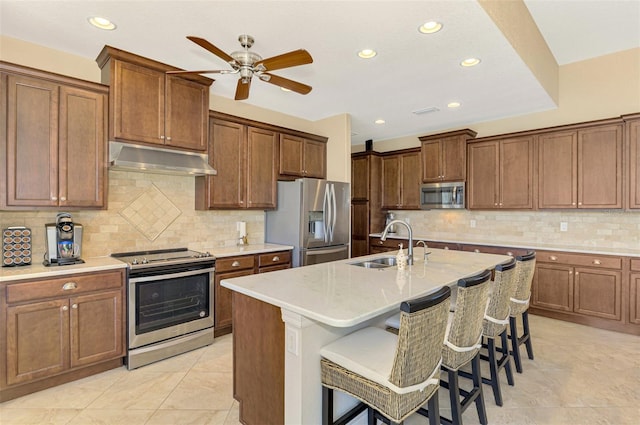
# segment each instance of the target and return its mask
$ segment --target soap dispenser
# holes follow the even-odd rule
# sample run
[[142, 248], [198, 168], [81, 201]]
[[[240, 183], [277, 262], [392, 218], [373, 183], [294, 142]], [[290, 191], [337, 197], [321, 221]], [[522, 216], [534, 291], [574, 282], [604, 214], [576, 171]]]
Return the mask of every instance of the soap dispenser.
[[407, 257], [404, 252], [403, 249], [403, 243], [399, 244], [399, 250], [396, 256], [396, 261], [398, 270], [403, 270], [406, 268], [407, 262]]

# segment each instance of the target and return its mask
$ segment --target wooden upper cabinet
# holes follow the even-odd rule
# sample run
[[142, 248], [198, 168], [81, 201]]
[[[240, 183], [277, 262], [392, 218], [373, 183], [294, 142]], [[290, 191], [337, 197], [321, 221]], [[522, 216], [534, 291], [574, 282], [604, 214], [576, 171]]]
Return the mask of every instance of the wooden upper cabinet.
[[420, 197], [421, 167], [420, 152], [415, 150], [407, 153], [386, 155], [382, 157], [382, 209], [420, 209]]
[[587, 127], [581, 129], [561, 131], [538, 135], [538, 181], [539, 189], [538, 208], [622, 208], [622, 153], [623, 141], [621, 124], [607, 124]]
[[219, 119], [211, 118], [210, 124], [209, 163], [218, 173], [214, 176], [206, 176], [196, 177], [196, 209], [272, 209], [276, 207], [277, 157], [278, 134], [274, 131], [257, 128], [241, 123]]
[[533, 209], [533, 167], [534, 144], [533, 137], [518, 137], [481, 142], [475, 142], [468, 145], [469, 172], [468, 179], [468, 208], [473, 209]]
[[28, 68], [6, 65], [10, 72], [2, 74], [3, 112], [6, 135], [0, 142], [0, 148], [4, 153], [0, 158], [6, 158], [6, 173], [0, 186], [2, 191], [0, 206], [7, 208], [52, 207], [106, 208], [106, 193], [107, 171], [106, 164], [107, 88], [101, 85], [57, 76]]
[[425, 136], [418, 138], [421, 142], [422, 167], [422, 181], [426, 183], [432, 182], [455, 181], [464, 181], [466, 178], [466, 148], [467, 140], [474, 138], [477, 133], [469, 129], [430, 136]]
[[283, 179], [289, 179], [297, 177], [326, 178], [326, 141], [314, 140], [304, 137], [287, 134], [280, 134], [279, 147], [279, 177]]
[[369, 186], [370, 182], [369, 177], [369, 171], [370, 169], [369, 164], [370, 160], [369, 156], [353, 157], [351, 163], [351, 190], [352, 200], [367, 200], [369, 197]]
[[628, 156], [628, 183], [628, 208], [635, 209], [640, 209], [640, 113], [631, 119], [628, 119], [626, 123], [627, 133], [628, 147], [626, 151]]
[[96, 60], [102, 71], [102, 82], [111, 86], [111, 93], [109, 107], [110, 114], [109, 139], [127, 142], [158, 145], [195, 151], [207, 150], [209, 87], [214, 80], [200, 76], [181, 77], [166, 74], [167, 71], [177, 70], [177, 68], [107, 46], [106, 45]]

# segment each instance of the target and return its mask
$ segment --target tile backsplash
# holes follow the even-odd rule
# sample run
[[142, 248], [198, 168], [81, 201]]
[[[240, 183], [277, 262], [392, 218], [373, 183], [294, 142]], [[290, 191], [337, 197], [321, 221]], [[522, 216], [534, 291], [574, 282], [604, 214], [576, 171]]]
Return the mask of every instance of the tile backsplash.
[[117, 252], [184, 247], [196, 250], [204, 250], [218, 247], [235, 246], [237, 239], [236, 221], [246, 221], [249, 243], [262, 243], [264, 239], [264, 211], [199, 211], [195, 210], [195, 177], [131, 172], [110, 170], [109, 175], [109, 209], [96, 211], [65, 209], [42, 211], [0, 211], [0, 228], [12, 226], [26, 226], [33, 230], [33, 262], [40, 262], [45, 252], [45, 223], [55, 222], [56, 214], [61, 211], [71, 212], [74, 221], [83, 225], [84, 231], [83, 237], [82, 258], [104, 256]]
[[[536, 211], [532, 212], [516, 211], [445, 211], [429, 210], [431, 211], [395, 211], [396, 218], [409, 220], [415, 235], [434, 240], [443, 240], [511, 245], [519, 243], [537, 245], [549, 245], [561, 247], [568, 247], [640, 250], [640, 214], [636, 212], [610, 211]], [[566, 231], [560, 231], [561, 223], [566, 223]], [[399, 232], [405, 232], [403, 226], [398, 226]]]

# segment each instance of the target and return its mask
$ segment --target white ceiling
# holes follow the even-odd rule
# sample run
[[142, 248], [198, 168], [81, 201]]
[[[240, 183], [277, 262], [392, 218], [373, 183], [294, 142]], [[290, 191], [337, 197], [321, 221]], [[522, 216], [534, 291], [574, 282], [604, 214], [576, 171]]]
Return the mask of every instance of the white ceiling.
[[[247, 103], [313, 121], [345, 113], [352, 116], [352, 143], [361, 145], [367, 138], [375, 141], [410, 135], [420, 135], [479, 122], [554, 108], [553, 102], [483, 9], [473, 0], [385, 1], [206, 1], [145, 0], [129, 1], [68, 1], [0, 0], [0, 34], [93, 59], [106, 44], [185, 69], [224, 69], [227, 65], [220, 59], [186, 39], [187, 34], [203, 37], [227, 53], [241, 49], [236, 37], [250, 33], [256, 40], [252, 50], [266, 58], [300, 48], [308, 49], [314, 59], [313, 64], [280, 70], [273, 73], [314, 86], [309, 96], [283, 92], [273, 85], [254, 80]], [[559, 65], [640, 46], [640, 0], [524, 0]], [[210, 92], [233, 99], [237, 75], [209, 75], [216, 80]], [[95, 15], [106, 16], [118, 25], [117, 30], [108, 32], [95, 29], [87, 23], [87, 17]], [[422, 35], [417, 27], [429, 19], [444, 22], [443, 30], [433, 35]], [[459, 66], [459, 61], [470, 56], [481, 57], [481, 65], [469, 69]], [[366, 62], [355, 55], [362, 48], [375, 48], [379, 55]], [[420, 116], [411, 111], [432, 107], [440, 110]], [[445, 105], [456, 100], [463, 105], [453, 111]], [[387, 121], [382, 125], [373, 124], [378, 117]]]

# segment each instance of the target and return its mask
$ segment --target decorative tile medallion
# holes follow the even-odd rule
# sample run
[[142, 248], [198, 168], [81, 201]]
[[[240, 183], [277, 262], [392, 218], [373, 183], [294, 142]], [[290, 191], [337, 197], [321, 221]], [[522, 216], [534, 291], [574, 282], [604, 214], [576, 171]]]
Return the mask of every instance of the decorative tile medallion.
[[157, 238], [181, 215], [181, 211], [153, 184], [148, 189], [120, 211], [120, 215], [148, 239], [152, 242]]

